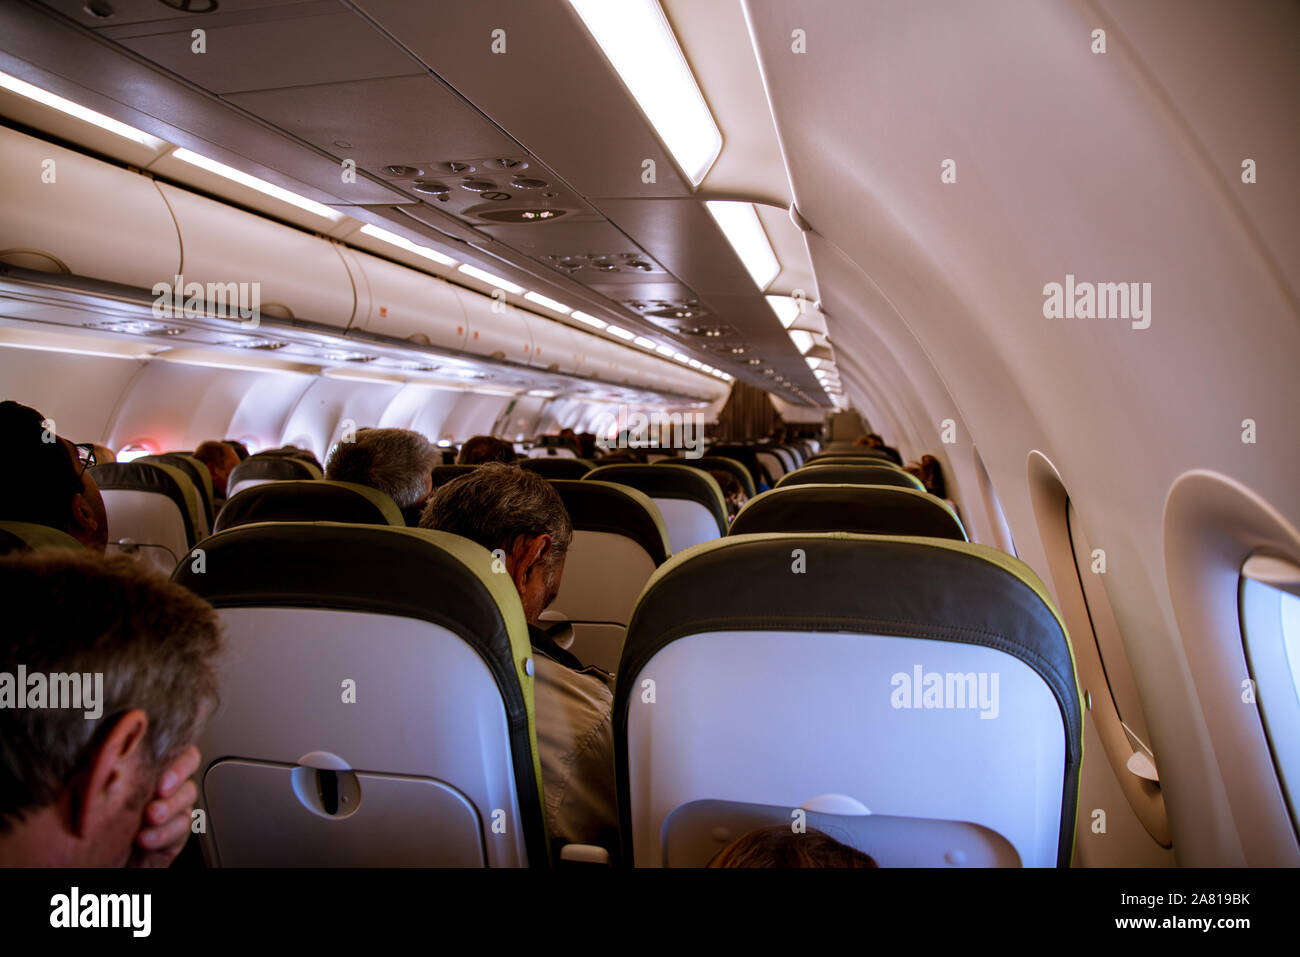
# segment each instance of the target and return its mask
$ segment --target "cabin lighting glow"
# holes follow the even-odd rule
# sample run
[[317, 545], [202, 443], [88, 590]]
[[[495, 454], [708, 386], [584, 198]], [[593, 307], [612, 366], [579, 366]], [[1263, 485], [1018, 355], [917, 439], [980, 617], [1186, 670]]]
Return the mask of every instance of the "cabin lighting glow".
[[535, 303], [560, 314], [567, 315], [571, 313], [572, 309], [557, 301], [542, 295], [535, 292], [529, 291], [524, 294], [524, 298], [529, 301]]
[[615, 336], [626, 341], [631, 341], [636, 338], [635, 334], [614, 325], [610, 324], [606, 327], [606, 331]]
[[798, 318], [802, 311], [801, 303], [792, 297], [776, 295], [769, 295], [764, 297], [784, 328], [789, 329]]
[[198, 167], [237, 183], [324, 218], [337, 222], [343, 218], [343, 214], [331, 208], [239, 170], [183, 148], [178, 148], [171, 154], [174, 158]]
[[658, 353], [669, 358], [673, 357], [675, 351], [672, 347], [665, 345], [658, 345], [655, 350]]
[[571, 318], [598, 329], [605, 329], [608, 324], [605, 321], [581, 311], [575, 310], [571, 314]]
[[641, 336], [636, 336], [633, 340], [636, 345], [649, 350], [653, 350], [657, 347], [653, 341]]
[[760, 290], [765, 289], [780, 273], [780, 265], [752, 204], [743, 202], [721, 201], [708, 201], [705, 205], [748, 271]]
[[360, 232], [381, 241], [428, 259], [445, 266], [455, 266], [457, 261], [433, 249], [416, 243], [400, 235], [370, 224], [362, 225]]
[[0, 72], [0, 87], [127, 139], [156, 150], [164, 146], [164, 141], [119, 121], [78, 104], [5, 73]]
[[789, 333], [790, 338], [799, 350], [801, 354], [806, 355], [812, 348], [814, 344], [812, 333], [805, 330], [791, 330]]
[[468, 264], [459, 265], [459, 270], [483, 282], [505, 290], [514, 294], [519, 295], [524, 292], [524, 287], [472, 265]]
[[669, 24], [657, 0], [569, 0], [571, 4], [693, 187], [702, 181], [721, 151], [722, 137]]

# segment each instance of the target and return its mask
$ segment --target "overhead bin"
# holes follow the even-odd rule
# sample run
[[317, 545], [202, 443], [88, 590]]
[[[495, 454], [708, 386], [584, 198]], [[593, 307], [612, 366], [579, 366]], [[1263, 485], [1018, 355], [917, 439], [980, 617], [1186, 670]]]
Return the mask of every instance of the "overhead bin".
[[181, 268], [185, 283], [257, 283], [262, 316], [269, 318], [294, 318], [346, 329], [353, 319], [356, 303], [352, 279], [335, 244], [318, 237], [164, 183], [158, 183], [179, 228], [183, 253]]
[[355, 326], [369, 333], [387, 336], [430, 347], [464, 350], [469, 336], [466, 315], [456, 287], [441, 279], [350, 248], [338, 247], [354, 276], [357, 301]]
[[171, 281], [181, 265], [181, 252], [175, 224], [153, 180], [10, 129], [0, 128], [0, 165], [7, 174], [0, 178], [0, 262], [24, 268], [86, 277], [147, 289], [161, 281]]
[[576, 375], [581, 375], [585, 364], [581, 333], [559, 322], [540, 316], [524, 313], [530, 329], [533, 347], [531, 365], [552, 371]]
[[[456, 292], [467, 320], [468, 334], [465, 350], [476, 355], [523, 364], [530, 363], [532, 358], [532, 342], [531, 333], [523, 311], [473, 291], [457, 287]], [[495, 304], [500, 311], [493, 310]]]

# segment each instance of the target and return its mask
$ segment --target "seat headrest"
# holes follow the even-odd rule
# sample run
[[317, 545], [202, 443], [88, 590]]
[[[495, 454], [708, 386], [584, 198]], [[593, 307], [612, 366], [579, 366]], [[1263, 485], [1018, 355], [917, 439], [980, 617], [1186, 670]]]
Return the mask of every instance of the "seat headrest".
[[82, 544], [66, 532], [47, 526], [33, 523], [9, 521], [2, 521], [0, 525], [0, 554], [54, 547], [62, 548], [83, 549]]
[[584, 481], [600, 481], [629, 486], [642, 492], [651, 498], [678, 499], [696, 502], [706, 507], [717, 521], [722, 532], [727, 529], [727, 516], [726, 501], [715, 479], [705, 471], [696, 469], [663, 469], [657, 465], [615, 464], [596, 468], [584, 477]]
[[892, 459], [883, 449], [860, 446], [852, 446], [845, 448], [827, 449], [815, 454], [809, 458], [808, 463], [818, 462], [825, 458], [861, 458], [868, 459], [877, 458], [892, 463]]
[[747, 503], [732, 523], [729, 535], [776, 532], [826, 532], [839, 531], [881, 535], [906, 535], [967, 541], [967, 536], [959, 518], [945, 502], [931, 495], [908, 488], [849, 484], [787, 485], [761, 494]]
[[227, 482], [232, 489], [242, 482], [251, 480], [262, 481], [305, 480], [321, 479], [321, 473], [310, 462], [288, 455], [262, 455], [251, 456], [238, 464], [231, 472]]
[[611, 533], [633, 539], [642, 546], [657, 567], [666, 561], [671, 552], [668, 535], [661, 514], [649, 497], [637, 489], [621, 485], [585, 480], [549, 480], [565, 506], [575, 531], [582, 530]]
[[864, 465], [888, 467], [902, 470], [899, 466], [890, 459], [882, 457], [855, 455], [829, 454], [816, 456], [805, 464], [809, 466], [836, 465]]
[[755, 488], [767, 477], [767, 471], [758, 460], [756, 448], [751, 446], [729, 445], [723, 446], [710, 447], [709, 452], [710, 456], [729, 458], [739, 462], [749, 471]]
[[710, 455], [693, 459], [684, 457], [666, 459], [655, 464], [685, 466], [708, 471], [713, 470], [726, 472], [732, 475], [740, 482], [743, 492], [748, 499], [757, 493], [751, 472], [741, 462], [731, 458]]
[[778, 488], [802, 484], [845, 484], [878, 485], [908, 488], [924, 491], [924, 486], [916, 477], [891, 465], [831, 465], [809, 464], [785, 475], [776, 483]]
[[536, 473], [546, 478], [563, 479], [580, 479], [594, 468], [594, 464], [585, 459], [577, 458], [553, 457], [540, 457], [520, 459], [518, 464], [525, 469]]
[[189, 453], [181, 452], [167, 452], [151, 456], [145, 456], [135, 460], [147, 462], [155, 461], [176, 466], [182, 469], [205, 497], [206, 502], [211, 503], [213, 498], [214, 490], [212, 483], [211, 473], [203, 462]]
[[184, 521], [186, 540], [192, 543], [196, 540], [200, 505], [197, 491], [188, 477], [179, 467], [159, 462], [132, 461], [94, 466], [89, 470], [101, 491], [140, 491], [160, 494], [172, 500], [178, 508]]
[[305, 522], [326, 521], [346, 523], [397, 526], [405, 526], [401, 511], [393, 500], [383, 492], [363, 485], [319, 479], [307, 481], [285, 481], [266, 483], [246, 488], [232, 497], [219, 513], [214, 531], [220, 531], [237, 526], [265, 522]]

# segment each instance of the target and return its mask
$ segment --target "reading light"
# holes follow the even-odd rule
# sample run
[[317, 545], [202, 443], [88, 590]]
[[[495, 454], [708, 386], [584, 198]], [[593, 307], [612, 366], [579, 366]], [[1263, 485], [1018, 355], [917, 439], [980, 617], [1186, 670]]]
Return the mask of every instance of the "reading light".
[[790, 338], [799, 350], [801, 354], [805, 355], [812, 349], [814, 342], [812, 333], [805, 330], [791, 330], [789, 333]]
[[636, 338], [635, 334], [611, 324], [607, 324], [606, 331], [619, 338], [627, 341], [631, 341]]
[[605, 321], [581, 311], [575, 310], [571, 313], [571, 318], [575, 319], [597, 329], [604, 329], [608, 325]]
[[344, 215], [331, 208], [261, 179], [183, 148], [178, 148], [171, 154], [175, 158], [205, 170], [314, 214], [338, 222]]
[[119, 121], [87, 108], [5, 73], [0, 73], [0, 87], [118, 135], [155, 150], [161, 149], [165, 141]]
[[749, 203], [726, 201], [707, 201], [706, 207], [743, 263], [760, 290], [765, 289], [780, 272], [780, 266], [753, 205]]
[[445, 266], [455, 266], [457, 261], [431, 248], [418, 244], [399, 235], [373, 225], [367, 224], [362, 226], [360, 231], [364, 234], [412, 253], [431, 260]]
[[800, 301], [788, 296], [769, 295], [765, 298], [784, 328], [789, 329], [797, 319], [802, 311]]
[[525, 291], [522, 286], [495, 275], [470, 264], [463, 264], [459, 266], [459, 270], [483, 282], [503, 289], [517, 295], [521, 294]]
[[657, 0], [569, 0], [571, 4], [693, 187], [701, 182], [721, 151], [722, 137], [672, 31]]
[[565, 315], [572, 313], [572, 309], [557, 301], [544, 296], [535, 292], [529, 291], [524, 294], [524, 298], [529, 301], [533, 302], [558, 313]]

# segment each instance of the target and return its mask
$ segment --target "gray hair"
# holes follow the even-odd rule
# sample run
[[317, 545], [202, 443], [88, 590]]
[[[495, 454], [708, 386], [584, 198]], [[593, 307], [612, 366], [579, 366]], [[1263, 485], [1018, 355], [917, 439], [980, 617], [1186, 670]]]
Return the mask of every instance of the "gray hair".
[[548, 562], [553, 567], [566, 552], [572, 539], [572, 523], [563, 502], [549, 482], [536, 473], [498, 462], [488, 462], [438, 488], [421, 516], [420, 527], [453, 533], [472, 540], [489, 550], [502, 549], [509, 551], [520, 537], [548, 534], [553, 542]]
[[388, 494], [401, 509], [419, 504], [426, 493], [434, 465], [440, 460], [440, 453], [422, 434], [411, 430], [391, 428], [364, 428], [357, 431], [354, 441], [344, 441], [337, 444], [328, 458], [325, 473], [326, 479], [365, 485]]

